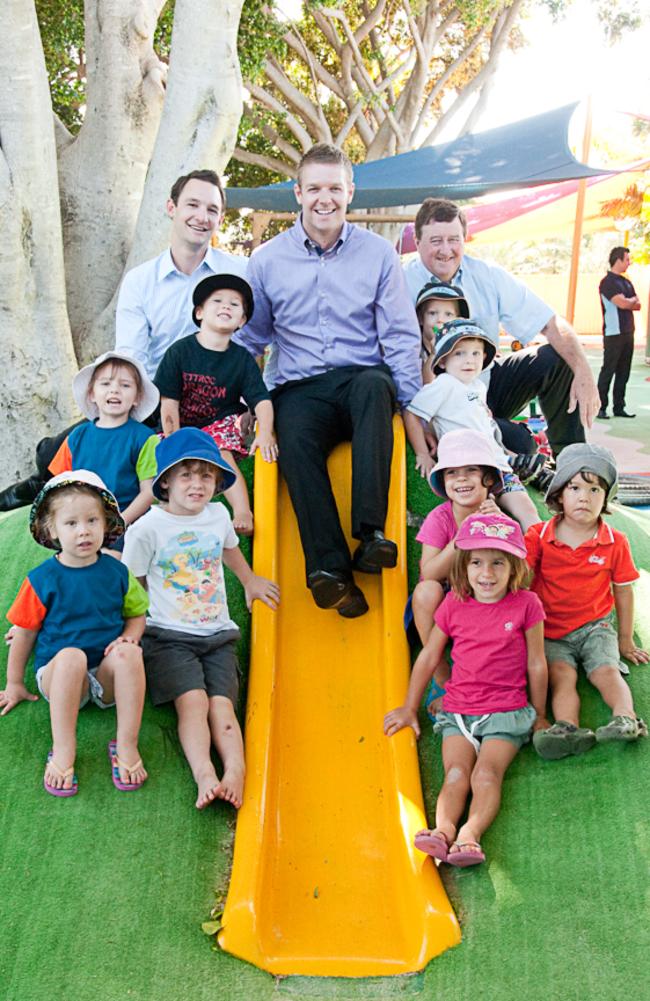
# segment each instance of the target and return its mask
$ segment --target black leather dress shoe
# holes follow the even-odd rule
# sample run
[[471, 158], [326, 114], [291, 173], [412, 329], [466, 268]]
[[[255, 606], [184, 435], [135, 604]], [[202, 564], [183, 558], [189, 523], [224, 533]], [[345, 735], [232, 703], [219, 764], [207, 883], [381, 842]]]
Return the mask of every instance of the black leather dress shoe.
[[616, 417], [632, 419], [632, 418], [636, 418], [636, 414], [627, 413], [624, 409], [621, 411], [614, 411], [613, 416]]
[[24, 480], [14, 484], [0, 491], [0, 511], [4, 512], [12, 510], [32, 503], [44, 485], [45, 481], [38, 476], [34, 475]]
[[341, 616], [348, 618], [358, 617], [368, 611], [368, 605], [362, 591], [355, 583], [352, 577], [339, 571], [333, 571], [317, 570], [308, 575], [307, 582], [315, 602], [321, 608], [335, 608]]
[[395, 542], [386, 538], [383, 532], [375, 529], [369, 536], [363, 537], [353, 556], [352, 562], [353, 568], [363, 573], [378, 574], [384, 569], [395, 567], [397, 562], [397, 546]]
[[609, 416], [603, 408], [601, 408], [597, 414], [596, 417], [600, 420], [608, 420]]

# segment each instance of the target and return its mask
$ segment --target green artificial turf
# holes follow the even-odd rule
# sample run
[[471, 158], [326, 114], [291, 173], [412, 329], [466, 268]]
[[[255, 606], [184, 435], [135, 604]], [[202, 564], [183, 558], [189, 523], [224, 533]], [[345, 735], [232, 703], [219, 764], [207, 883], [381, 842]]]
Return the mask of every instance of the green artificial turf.
[[[173, 711], [145, 709], [140, 746], [151, 777], [139, 793], [119, 794], [111, 783], [105, 745], [114, 733], [114, 714], [90, 706], [79, 715], [78, 797], [60, 801], [43, 793], [42, 772], [50, 735], [47, 707], [42, 701], [20, 706], [0, 721], [0, 765], [2, 772], [0, 931], [0, 996], [3, 1001], [230, 1001], [279, 998], [381, 999], [418, 997], [454, 1001], [474, 997], [486, 1001], [610, 1001], [643, 994], [648, 972], [649, 934], [642, 902], [647, 895], [650, 840], [646, 775], [650, 744], [598, 747], [583, 758], [544, 763], [528, 748], [519, 755], [505, 780], [503, 810], [484, 839], [489, 865], [442, 874], [462, 926], [463, 943], [434, 960], [423, 973], [408, 977], [349, 980], [290, 978], [278, 980], [217, 950], [201, 929], [216, 901], [225, 899], [235, 811], [223, 804], [200, 813], [193, 808], [194, 785], [177, 743]], [[46, 554], [28, 536], [25, 510], [0, 517], [0, 545], [4, 570], [0, 595], [3, 616], [26, 570]], [[648, 514], [617, 510], [610, 522], [628, 532], [644, 578], [636, 587], [639, 639], [650, 646], [650, 626], [640, 610], [650, 608], [650, 546]], [[423, 783], [430, 817], [441, 778], [440, 744], [427, 726], [420, 743]], [[409, 475], [409, 508], [418, 515], [428, 512], [434, 498], [412, 470]], [[632, 668], [632, 685], [640, 712], [650, 715], [650, 668]], [[595, 727], [606, 720], [606, 710], [583, 685], [585, 721]], [[242, 596], [229, 579], [229, 597], [235, 619], [246, 625]], [[410, 563], [416, 568], [415, 530], [410, 530]]]

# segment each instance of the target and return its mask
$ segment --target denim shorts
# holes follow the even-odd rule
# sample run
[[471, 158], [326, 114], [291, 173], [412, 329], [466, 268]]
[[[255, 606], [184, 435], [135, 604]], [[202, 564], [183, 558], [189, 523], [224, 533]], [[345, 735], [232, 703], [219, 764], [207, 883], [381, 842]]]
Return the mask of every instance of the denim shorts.
[[227, 698], [236, 706], [239, 692], [239, 671], [236, 646], [241, 634], [238, 629], [225, 629], [211, 635], [198, 635], [148, 625], [141, 640], [148, 688], [152, 703], [158, 705], [172, 701], [191, 690], [204, 690], [209, 697], [219, 696]]
[[525, 707], [515, 710], [478, 715], [464, 714], [442, 711], [437, 714], [433, 732], [441, 734], [442, 738], [459, 735], [466, 736], [473, 744], [475, 740], [479, 745], [484, 741], [495, 739], [508, 741], [519, 749], [529, 741], [536, 714], [534, 709], [530, 704]]
[[[115, 702], [107, 703], [103, 701], [104, 690], [102, 685], [96, 677], [100, 664], [96, 667], [87, 670], [88, 687], [86, 692], [82, 694], [80, 701], [80, 708], [84, 707], [90, 700], [100, 708], [104, 709], [113, 707]], [[49, 702], [48, 698], [45, 694], [42, 687], [42, 675], [44, 671], [49, 665], [45, 664], [38, 669], [35, 676], [38, 689], [45, 700]]]
[[545, 639], [544, 643], [546, 659], [549, 664], [554, 661], [561, 660], [577, 670], [581, 664], [588, 678], [595, 669], [606, 666], [617, 667], [621, 674], [628, 675], [630, 670], [620, 659], [618, 639], [612, 623], [612, 616], [610, 615], [586, 624], [568, 633], [559, 639]]

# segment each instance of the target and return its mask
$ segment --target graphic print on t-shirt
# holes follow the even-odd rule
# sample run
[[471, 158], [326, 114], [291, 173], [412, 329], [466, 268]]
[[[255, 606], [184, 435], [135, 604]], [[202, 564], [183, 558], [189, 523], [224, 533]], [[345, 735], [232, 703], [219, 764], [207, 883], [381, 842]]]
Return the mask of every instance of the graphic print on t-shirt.
[[213, 376], [194, 372], [182, 372], [182, 393], [180, 407], [180, 418], [182, 426], [200, 426], [211, 422], [219, 405], [219, 401], [225, 399], [228, 388], [224, 385], [218, 385], [217, 381]]
[[179, 622], [188, 623], [215, 624], [228, 615], [222, 565], [222, 541], [213, 533], [188, 530], [176, 536], [161, 550], [158, 561], [163, 580], [163, 588], [173, 600], [175, 607], [175, 615]]

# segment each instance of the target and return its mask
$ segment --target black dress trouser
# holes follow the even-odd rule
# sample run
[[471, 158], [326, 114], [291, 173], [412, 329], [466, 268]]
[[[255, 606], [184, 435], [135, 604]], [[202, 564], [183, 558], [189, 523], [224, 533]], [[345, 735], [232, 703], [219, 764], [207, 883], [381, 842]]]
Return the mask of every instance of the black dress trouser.
[[604, 336], [604, 348], [603, 363], [598, 379], [598, 389], [602, 411], [607, 409], [610, 384], [614, 378], [613, 393], [613, 407], [614, 415], [625, 410], [625, 392], [630, 373], [634, 349], [634, 333], [609, 335]]
[[[500, 418], [508, 421], [520, 414], [531, 400], [537, 398], [547, 422], [547, 434], [552, 450], [556, 456], [567, 444], [586, 441], [584, 431], [577, 407], [570, 415], [567, 411], [573, 374], [569, 367], [548, 343], [512, 353], [496, 362], [491, 369], [487, 401], [495, 419]], [[514, 442], [509, 445], [507, 425], [500, 421], [505, 447], [513, 451], [521, 451]]]
[[279, 467], [285, 478], [296, 515], [308, 574], [318, 570], [351, 572], [351, 557], [341, 525], [327, 469], [327, 457], [338, 443], [349, 439], [352, 444], [352, 536], [357, 539], [365, 529], [383, 529], [386, 517], [393, 442], [392, 418], [395, 408], [395, 388], [388, 366], [382, 364], [368, 367], [352, 365], [334, 369], [319, 375], [280, 385], [272, 392], [279, 449]]

